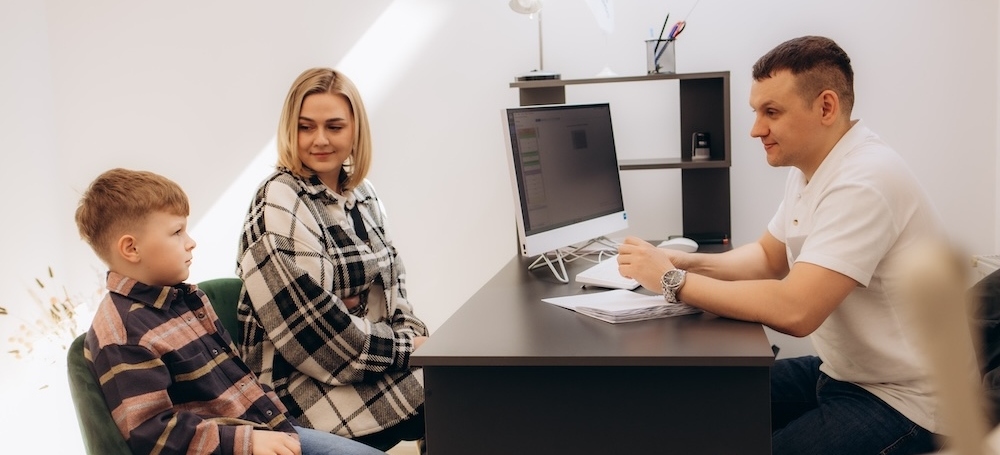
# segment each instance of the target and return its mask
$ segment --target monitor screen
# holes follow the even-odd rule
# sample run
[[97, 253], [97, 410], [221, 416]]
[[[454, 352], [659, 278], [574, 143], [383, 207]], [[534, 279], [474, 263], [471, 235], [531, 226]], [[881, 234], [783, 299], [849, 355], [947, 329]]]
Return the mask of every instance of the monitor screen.
[[620, 231], [628, 227], [624, 206], [609, 104], [592, 104], [529, 106], [503, 109], [504, 129], [516, 208], [516, 217], [521, 255], [534, 256]]

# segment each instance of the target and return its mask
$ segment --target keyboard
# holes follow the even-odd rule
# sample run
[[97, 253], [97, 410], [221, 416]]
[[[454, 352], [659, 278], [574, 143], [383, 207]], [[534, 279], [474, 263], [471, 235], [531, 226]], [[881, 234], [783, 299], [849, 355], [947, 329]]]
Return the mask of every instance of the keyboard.
[[575, 280], [579, 283], [592, 286], [596, 286], [613, 289], [624, 289], [631, 290], [638, 287], [639, 283], [632, 279], [621, 276], [618, 270], [617, 256], [611, 256], [605, 258], [600, 262], [577, 274]]

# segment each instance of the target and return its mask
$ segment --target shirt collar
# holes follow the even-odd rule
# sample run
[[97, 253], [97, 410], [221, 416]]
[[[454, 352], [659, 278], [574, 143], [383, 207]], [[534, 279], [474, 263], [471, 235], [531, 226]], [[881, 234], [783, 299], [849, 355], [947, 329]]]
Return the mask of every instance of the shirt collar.
[[308, 178], [299, 178], [303, 183], [304, 190], [315, 199], [323, 199], [340, 204], [344, 203], [345, 209], [349, 210], [353, 208], [359, 197], [355, 194], [357, 190], [348, 191], [347, 194], [338, 194], [322, 182], [318, 176], [314, 175]]
[[854, 149], [873, 134], [866, 126], [861, 119], [853, 120], [853, 125], [840, 139], [831, 150], [814, 173], [807, 185], [809, 187], [822, 187], [823, 183], [814, 183], [817, 182], [824, 182], [833, 176], [839, 167], [838, 164], [850, 151]]
[[182, 292], [191, 293], [197, 288], [193, 285], [183, 283], [169, 287], [148, 285], [110, 270], [107, 276], [107, 290], [122, 295], [145, 305], [162, 310], [175, 300], [182, 297]]

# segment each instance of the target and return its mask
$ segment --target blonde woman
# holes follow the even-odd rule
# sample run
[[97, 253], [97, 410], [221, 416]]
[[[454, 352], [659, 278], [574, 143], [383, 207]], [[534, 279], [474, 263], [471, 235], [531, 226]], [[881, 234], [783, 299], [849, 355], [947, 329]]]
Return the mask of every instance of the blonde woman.
[[424, 434], [422, 373], [409, 367], [409, 355], [426, 340], [428, 330], [407, 299], [404, 267], [385, 229], [385, 212], [370, 182], [366, 180], [372, 157], [372, 140], [366, 111], [355, 85], [339, 71], [315, 67], [300, 74], [290, 89], [279, 121], [277, 170], [261, 183], [251, 204], [240, 243], [237, 273], [245, 282], [238, 309], [243, 328], [241, 348], [249, 366], [272, 386], [301, 425], [348, 437], [384, 450], [403, 440], [419, 440]]

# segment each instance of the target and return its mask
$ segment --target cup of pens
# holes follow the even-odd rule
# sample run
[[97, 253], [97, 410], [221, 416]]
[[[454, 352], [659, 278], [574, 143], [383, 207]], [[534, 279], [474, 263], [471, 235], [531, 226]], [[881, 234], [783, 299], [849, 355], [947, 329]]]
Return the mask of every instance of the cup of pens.
[[[657, 74], [664, 73], [671, 74], [676, 73], [675, 54], [675, 43], [676, 39], [684, 29], [687, 22], [683, 20], [679, 21], [667, 31], [667, 25], [671, 14], [668, 13], [661, 28], [660, 33], [657, 39], [646, 40], [647, 68], [647, 74]], [[650, 36], [653, 32], [651, 28]]]
[[646, 47], [647, 74], [671, 74], [676, 73], [675, 52], [675, 41], [666, 39], [650, 39], [645, 41]]

